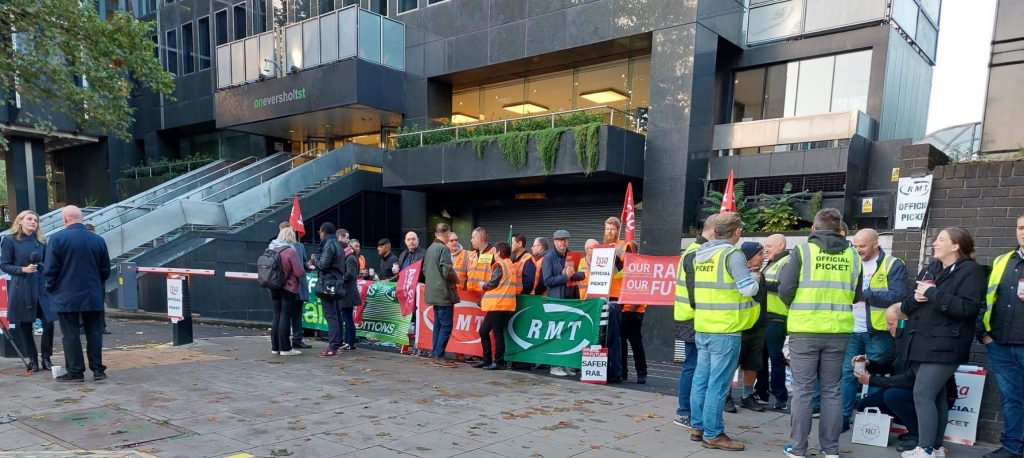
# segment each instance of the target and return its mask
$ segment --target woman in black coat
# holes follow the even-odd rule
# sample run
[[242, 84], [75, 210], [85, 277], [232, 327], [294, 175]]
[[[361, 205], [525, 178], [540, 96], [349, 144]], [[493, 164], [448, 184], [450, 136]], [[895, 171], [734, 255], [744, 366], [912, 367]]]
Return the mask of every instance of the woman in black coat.
[[945, 382], [953, 375], [960, 364], [968, 362], [976, 318], [985, 293], [986, 281], [983, 268], [974, 261], [974, 245], [972, 236], [963, 228], [953, 227], [940, 232], [933, 243], [933, 261], [917, 276], [915, 295], [904, 300], [900, 310], [910, 318], [904, 331], [907, 340], [908, 361], [914, 374], [913, 392], [920, 433], [917, 448], [903, 453], [903, 457], [931, 457], [936, 449], [941, 449], [948, 415]]
[[[12, 334], [20, 341], [19, 345], [24, 355], [29, 358], [33, 372], [50, 370], [50, 360], [53, 350], [53, 341], [55, 314], [50, 308], [48, 298], [43, 286], [42, 267], [45, 250], [45, 237], [39, 230], [39, 216], [35, 212], [28, 210], [18, 214], [9, 231], [0, 243], [0, 269], [11, 277], [8, 286], [8, 319], [11, 324]], [[41, 355], [37, 355], [37, 350], [33, 335], [33, 323], [38, 317], [43, 323], [43, 333], [41, 341]]]

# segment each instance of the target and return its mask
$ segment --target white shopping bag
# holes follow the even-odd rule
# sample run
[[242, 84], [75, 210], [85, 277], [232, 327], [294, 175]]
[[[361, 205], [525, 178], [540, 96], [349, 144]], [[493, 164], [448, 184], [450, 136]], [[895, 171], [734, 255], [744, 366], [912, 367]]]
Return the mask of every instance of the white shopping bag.
[[893, 418], [880, 412], [878, 408], [870, 407], [863, 412], [857, 412], [853, 428], [852, 442], [854, 443], [884, 447], [888, 447], [889, 433]]

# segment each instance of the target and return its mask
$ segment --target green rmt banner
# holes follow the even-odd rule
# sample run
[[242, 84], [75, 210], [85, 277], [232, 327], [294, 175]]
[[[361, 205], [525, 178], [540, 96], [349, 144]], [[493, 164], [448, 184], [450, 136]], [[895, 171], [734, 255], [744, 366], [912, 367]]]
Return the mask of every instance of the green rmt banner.
[[604, 304], [604, 299], [577, 300], [548, 298], [541, 296], [527, 296], [519, 295], [517, 299], [517, 308], [509, 322], [505, 336], [506, 346], [506, 360], [516, 362], [524, 362], [577, 368], [581, 367], [583, 349], [598, 343], [601, 312]]

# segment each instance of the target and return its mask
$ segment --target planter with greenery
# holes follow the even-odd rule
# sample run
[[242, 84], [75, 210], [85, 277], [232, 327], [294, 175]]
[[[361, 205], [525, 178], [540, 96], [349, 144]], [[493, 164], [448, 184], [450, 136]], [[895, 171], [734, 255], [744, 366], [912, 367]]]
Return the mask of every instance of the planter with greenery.
[[[788, 182], [784, 185], [783, 193], [776, 196], [760, 195], [756, 206], [752, 207], [748, 206], [744, 190], [745, 183], [739, 182], [734, 185], [734, 194], [737, 210], [740, 214], [744, 224], [744, 233], [756, 232], [775, 233], [796, 230], [808, 224], [801, 219], [795, 207], [798, 202], [808, 200], [813, 214], [820, 210], [823, 198], [821, 193], [810, 194], [806, 192], [792, 193], [792, 184]], [[704, 200], [703, 214], [708, 215], [718, 213], [720, 209], [723, 193], [709, 190]]]
[[[534, 140], [539, 158], [547, 175], [553, 171], [564, 131], [572, 130], [575, 137], [575, 150], [580, 166], [588, 176], [597, 169], [599, 158], [599, 129], [603, 121], [603, 115], [598, 113], [575, 112], [555, 117], [553, 123], [550, 117], [541, 117], [512, 120], [506, 123], [489, 123], [476, 126], [460, 127], [456, 140], [456, 129], [434, 130], [423, 131], [421, 144], [420, 135], [398, 136], [395, 149], [405, 149], [447, 143], [471, 143], [478, 157], [482, 160], [487, 146], [493, 142], [497, 143], [504, 159], [517, 169], [525, 167], [528, 157], [530, 138]], [[421, 132], [416, 124], [399, 129], [398, 134], [411, 134]], [[437, 129], [455, 127], [446, 123]]]
[[118, 200], [138, 193], [164, 182], [210, 163], [216, 159], [212, 156], [196, 154], [180, 159], [169, 159], [163, 158], [140, 165], [122, 170], [122, 177], [116, 181]]

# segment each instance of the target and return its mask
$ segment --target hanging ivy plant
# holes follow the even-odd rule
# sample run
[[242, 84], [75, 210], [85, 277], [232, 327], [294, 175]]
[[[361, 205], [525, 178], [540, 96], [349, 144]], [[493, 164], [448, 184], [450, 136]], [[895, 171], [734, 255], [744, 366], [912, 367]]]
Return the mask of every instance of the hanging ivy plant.
[[541, 158], [545, 174], [550, 174], [553, 170], [557, 158], [557, 154], [559, 149], [561, 136], [567, 129], [556, 127], [539, 131], [534, 134], [538, 156]]
[[499, 136], [499, 145], [503, 156], [514, 168], [519, 169], [525, 165], [527, 159], [528, 147], [529, 133], [525, 132], [510, 132]]
[[599, 149], [598, 140], [600, 123], [596, 123], [573, 127], [575, 138], [575, 148], [579, 166], [584, 170], [585, 175], [589, 175], [597, 169], [599, 161]]
[[483, 137], [475, 137], [469, 138], [479, 159], [483, 159], [484, 153], [487, 146], [495, 137], [493, 136], [487, 136]]

